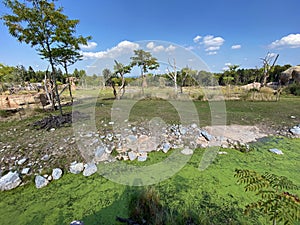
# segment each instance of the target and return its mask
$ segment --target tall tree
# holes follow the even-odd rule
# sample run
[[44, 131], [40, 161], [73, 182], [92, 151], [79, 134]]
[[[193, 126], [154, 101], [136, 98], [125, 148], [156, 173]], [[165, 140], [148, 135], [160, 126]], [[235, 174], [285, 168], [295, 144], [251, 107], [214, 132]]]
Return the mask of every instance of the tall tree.
[[144, 88], [147, 87], [147, 83], [145, 73], [149, 72], [147, 71], [149, 70], [153, 70], [158, 68], [159, 67], [159, 63], [158, 63], [156, 58], [152, 56], [150, 52], [147, 52], [141, 49], [137, 50], [134, 50], [134, 55], [135, 56], [131, 57], [132, 63], [131, 61], [131, 66], [136, 66], [140, 67], [141, 71], [142, 85], [142, 90], [144, 94]]
[[[56, 82], [56, 72], [55, 63], [56, 51], [61, 48], [61, 44], [65, 42], [68, 38], [74, 34], [76, 25], [80, 22], [77, 20], [70, 20], [67, 16], [62, 13], [63, 9], [62, 7], [57, 8], [54, 3], [54, 1], [44, 0], [27, 0], [22, 3], [17, 0], [4, 0], [4, 3], [7, 8], [11, 9], [12, 13], [10, 14], [5, 14], [2, 18], [5, 24], [8, 28], [11, 35], [17, 38], [18, 41], [29, 44], [36, 49], [43, 59], [46, 59], [49, 63], [51, 67], [50, 80], [54, 87], [55, 97], [61, 114], [62, 116], [62, 109], [58, 92], [58, 88]], [[55, 102], [53, 97], [52, 102], [52, 107], [55, 108]]]

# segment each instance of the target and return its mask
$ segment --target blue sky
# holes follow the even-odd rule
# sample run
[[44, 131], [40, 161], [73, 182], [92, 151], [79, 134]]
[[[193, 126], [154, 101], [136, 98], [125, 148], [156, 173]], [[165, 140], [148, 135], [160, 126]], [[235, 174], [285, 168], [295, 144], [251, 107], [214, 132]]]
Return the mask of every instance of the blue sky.
[[[77, 33], [86, 36], [90, 35], [93, 37], [89, 46], [82, 49], [85, 59], [71, 68], [87, 69], [97, 62], [103, 62], [120, 57], [123, 51], [127, 52], [139, 47], [136, 42], [146, 40], [149, 45], [145, 49], [152, 52], [167, 51], [168, 47], [180, 46], [196, 54], [207, 64], [209, 71], [220, 72], [229, 64], [237, 64], [244, 68], [251, 68], [260, 67], [262, 63], [261, 59], [269, 52], [279, 54], [278, 64], [289, 64], [296, 65], [300, 64], [300, 0], [294, 0], [274, 1], [258, 0], [247, 1], [243, 0], [220, 0], [200, 1], [192, 0], [178, 1], [154, 0], [150, 1], [136, 0], [112, 0], [108, 1], [96, 0], [59, 0], [57, 4], [64, 7], [64, 13], [73, 19], [80, 19], [77, 29]], [[41, 60], [36, 51], [26, 44], [21, 44], [9, 35], [7, 28], [0, 23], [0, 63], [14, 66], [22, 64], [26, 67], [30, 65], [35, 69], [47, 69], [47, 63]], [[159, 40], [170, 43], [161, 47]], [[1, 6], [0, 13], [5, 14], [6, 10]]]

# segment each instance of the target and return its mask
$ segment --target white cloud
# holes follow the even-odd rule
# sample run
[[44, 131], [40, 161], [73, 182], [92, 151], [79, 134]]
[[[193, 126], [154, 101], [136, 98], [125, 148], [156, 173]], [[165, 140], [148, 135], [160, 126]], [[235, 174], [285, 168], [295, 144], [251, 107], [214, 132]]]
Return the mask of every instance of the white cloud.
[[177, 48], [175, 46], [171, 45], [167, 46], [169, 47], [163, 47], [165, 46], [161, 45], [156, 46], [154, 42], [149, 42], [146, 46], [149, 50], [153, 50], [152, 51], [157, 53], [158, 52], [166, 51], [167, 52], [173, 51]]
[[208, 52], [207, 55], [216, 55], [218, 53], [215, 51], [210, 51], [212, 52]]
[[125, 41], [120, 42], [118, 45], [110, 49], [105, 50], [107, 51], [93, 52], [82, 52], [82, 55], [86, 58], [96, 58], [100, 59], [107, 58], [115, 58], [124, 54], [129, 53], [139, 48], [139, 44], [128, 41], [125, 40]]
[[149, 49], [153, 49], [154, 47], [154, 42], [150, 42], [145, 46]]
[[155, 52], [160, 52], [165, 50], [164, 46], [160, 45], [159, 46], [155, 46], [152, 50]]
[[283, 37], [279, 40], [277, 40], [273, 42], [268, 46], [271, 48], [296, 48], [300, 47], [300, 34], [290, 34], [288, 35]]
[[173, 51], [177, 48], [175, 46], [171, 45], [169, 45], [166, 49], [167, 52]]
[[229, 62], [224, 64], [226, 65], [224, 66], [231, 66], [233, 64]]
[[233, 50], [237, 49], [240, 49], [241, 47], [241, 45], [234, 45], [230, 47], [232, 48], [230, 49], [235, 49]]
[[192, 40], [196, 43], [198, 43], [202, 37], [198, 35]]
[[215, 51], [220, 49], [220, 46], [213, 46], [206, 48], [205, 51]]
[[[207, 35], [202, 38], [201, 36], [197, 36], [194, 38], [194, 42], [201, 44], [199, 45], [204, 45], [205, 51], [209, 53], [206, 54], [211, 55], [216, 55], [217, 53], [217, 52], [224, 43], [226, 41], [221, 37], [216, 37], [212, 35]], [[199, 42], [201, 38], [202, 40], [203, 41]]]
[[218, 47], [222, 46], [225, 40], [221, 37], [215, 37], [212, 35], [208, 35], [204, 37], [203, 40], [203, 45], [204, 43], [205, 47], [209, 47], [213, 46]]
[[91, 50], [97, 47], [98, 44], [95, 42], [87, 42], [87, 45], [82, 45], [81, 43], [79, 47], [84, 50]]

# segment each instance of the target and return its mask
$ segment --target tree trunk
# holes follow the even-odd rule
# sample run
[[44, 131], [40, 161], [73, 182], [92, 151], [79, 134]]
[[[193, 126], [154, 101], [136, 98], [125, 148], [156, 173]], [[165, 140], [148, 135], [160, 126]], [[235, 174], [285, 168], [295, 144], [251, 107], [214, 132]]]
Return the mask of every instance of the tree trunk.
[[71, 85], [70, 78], [68, 72], [67, 66], [65, 63], [64, 67], [68, 82], [69, 93], [71, 100], [72, 105], [73, 103], [73, 99]]

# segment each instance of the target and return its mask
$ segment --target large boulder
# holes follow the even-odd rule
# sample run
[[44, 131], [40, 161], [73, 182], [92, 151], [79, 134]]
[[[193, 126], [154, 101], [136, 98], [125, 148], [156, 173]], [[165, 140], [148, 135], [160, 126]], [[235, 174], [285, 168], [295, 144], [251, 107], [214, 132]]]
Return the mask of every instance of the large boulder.
[[18, 187], [21, 183], [22, 182], [19, 176], [18, 172], [10, 172], [4, 176], [0, 178], [0, 189], [1, 191], [14, 189], [14, 188]]
[[291, 67], [281, 73], [279, 79], [280, 84], [283, 85], [289, 84], [289, 82], [293, 80], [298, 83], [300, 83], [300, 66], [295, 66]]

